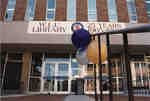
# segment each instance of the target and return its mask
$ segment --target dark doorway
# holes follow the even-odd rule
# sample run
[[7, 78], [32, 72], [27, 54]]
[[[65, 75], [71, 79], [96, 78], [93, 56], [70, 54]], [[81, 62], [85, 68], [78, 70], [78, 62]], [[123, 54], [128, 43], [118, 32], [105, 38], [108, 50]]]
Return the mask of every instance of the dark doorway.
[[71, 83], [71, 92], [74, 94], [76, 94], [77, 90], [76, 92], [77, 89], [76, 80], [72, 80]]
[[19, 90], [20, 86], [21, 72], [22, 67], [22, 63], [14, 62], [8, 62], [6, 66], [5, 73], [4, 81], [3, 86], [4, 91], [5, 91], [16, 90], [14, 91]]
[[72, 80], [71, 89], [72, 92], [77, 95], [83, 95], [84, 93], [84, 79], [75, 79], [77, 80]]

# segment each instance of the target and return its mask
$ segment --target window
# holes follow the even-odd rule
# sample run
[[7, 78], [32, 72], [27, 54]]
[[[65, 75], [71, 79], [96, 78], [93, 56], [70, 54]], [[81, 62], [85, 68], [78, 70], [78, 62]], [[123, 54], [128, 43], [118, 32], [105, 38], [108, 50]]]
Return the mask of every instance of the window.
[[62, 63], [58, 64], [58, 75], [61, 76], [68, 76], [69, 70], [69, 65], [65, 63]]
[[130, 23], [137, 23], [137, 18], [135, 5], [135, 1], [133, 0], [127, 0], [127, 5], [128, 9], [129, 19]]
[[116, 1], [114, 0], [108, 0], [107, 4], [108, 2], [108, 9], [109, 21], [112, 22], [118, 22], [117, 11], [116, 5]]
[[97, 20], [96, 7], [96, 0], [88, 0], [88, 21], [96, 21]]
[[68, 80], [58, 80], [57, 85], [57, 90], [60, 91], [64, 91], [62, 92], [67, 91], [68, 91]]
[[29, 21], [33, 20], [34, 16], [35, 12], [34, 14], [35, 8], [35, 0], [27, 0], [27, 7], [26, 11], [25, 20]]
[[15, 10], [16, 0], [8, 0], [8, 5], [6, 11], [5, 19], [8, 21], [9, 21], [13, 20], [14, 10]]
[[49, 20], [54, 20], [55, 16], [55, 11], [56, 5], [55, 0], [47, 0], [47, 6], [46, 19]]
[[46, 77], [51, 76], [55, 76], [55, 64], [46, 64], [45, 75]]
[[76, 20], [76, 0], [68, 0], [67, 5], [67, 20], [74, 21]]
[[[41, 53], [32, 53], [32, 57], [31, 60], [32, 58], [31, 62], [31, 66], [29, 76], [29, 86], [28, 90], [32, 92], [39, 92], [41, 87], [41, 78], [44, 78], [41, 76], [42, 68], [42, 60], [43, 54]], [[49, 71], [48, 73], [45, 75], [49, 75]], [[48, 67], [49, 66], [45, 67], [48, 68]]]
[[146, 5], [147, 9], [147, 12], [148, 18], [150, 21], [150, 0], [145, 0]]
[[71, 66], [72, 70], [72, 76], [74, 76], [78, 75], [79, 70], [78, 66], [79, 64], [75, 58], [72, 58]]

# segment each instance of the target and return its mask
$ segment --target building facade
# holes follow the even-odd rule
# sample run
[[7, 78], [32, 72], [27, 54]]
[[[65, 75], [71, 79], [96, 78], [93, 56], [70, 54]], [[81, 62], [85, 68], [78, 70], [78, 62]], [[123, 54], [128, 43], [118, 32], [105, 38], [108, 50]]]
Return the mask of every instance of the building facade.
[[[2, 94], [21, 93], [41, 93], [64, 94], [70, 94], [75, 93], [77, 88], [78, 83], [81, 85], [79, 89], [86, 94], [94, 94], [94, 64], [90, 63], [87, 65], [80, 65], [75, 57], [76, 51], [74, 47], [71, 42], [71, 25], [75, 22], [80, 22], [92, 33], [116, 29], [124, 28], [135, 24], [150, 23], [150, 0], [1, 0], [0, 6], [1, 12], [0, 21], [1, 55], [2, 67], [1, 72], [2, 90]], [[149, 33], [142, 33], [140, 34], [136, 34], [128, 35], [129, 41], [129, 54], [133, 85], [134, 89], [138, 91], [138, 88], [143, 89], [150, 91], [150, 39], [149, 41], [150, 36]], [[127, 89], [126, 70], [123, 64], [124, 60], [123, 48], [122, 43], [122, 35], [115, 35], [111, 37], [111, 57], [113, 81], [113, 91], [116, 93], [125, 93]], [[108, 89], [107, 85], [108, 79], [108, 67], [106, 62], [103, 66], [103, 75], [105, 79], [103, 83], [104, 92], [108, 94]], [[97, 90], [100, 94], [99, 88], [98, 69], [98, 65], [97, 64]]]

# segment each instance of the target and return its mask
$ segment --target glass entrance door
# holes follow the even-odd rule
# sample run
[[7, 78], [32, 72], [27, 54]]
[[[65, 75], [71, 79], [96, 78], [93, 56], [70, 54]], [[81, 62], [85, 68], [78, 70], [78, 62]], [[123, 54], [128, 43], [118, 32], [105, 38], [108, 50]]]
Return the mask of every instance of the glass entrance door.
[[70, 84], [71, 80], [69, 80], [69, 63], [65, 62], [45, 62], [44, 66], [43, 75], [43, 85], [42, 89], [43, 87], [42, 91], [45, 92], [52, 94], [56, 94], [61, 93], [63, 94], [71, 92], [70, 91], [70, 86], [71, 88]]
[[56, 91], [56, 86], [55, 88], [56, 81], [54, 77], [55, 77], [56, 69], [56, 63], [46, 63], [43, 69], [44, 78], [43, 82], [44, 80], [43, 84], [44, 82], [43, 89], [44, 92], [53, 93]]

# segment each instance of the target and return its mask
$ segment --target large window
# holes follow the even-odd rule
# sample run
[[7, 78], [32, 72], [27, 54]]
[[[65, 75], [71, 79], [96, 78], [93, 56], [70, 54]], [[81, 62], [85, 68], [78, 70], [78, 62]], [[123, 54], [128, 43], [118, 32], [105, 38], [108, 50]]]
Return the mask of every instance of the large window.
[[39, 92], [40, 91], [41, 83], [41, 79], [42, 75], [41, 77], [42, 67], [42, 57], [43, 57], [42, 53], [32, 53], [32, 58], [31, 67], [29, 75], [29, 91], [34, 92]]
[[147, 14], [150, 22], [150, 0], [145, 0], [146, 5], [147, 9]]
[[45, 69], [46, 67], [45, 71], [45, 75], [46, 77], [55, 76], [55, 64], [46, 64], [46, 65]]
[[8, 5], [6, 11], [5, 19], [9, 21], [13, 20], [14, 10], [15, 10], [16, 0], [8, 0]]
[[35, 1], [37, 0], [27, 0], [27, 7], [26, 11], [25, 20], [30, 21], [34, 19], [34, 16], [35, 12], [34, 14], [35, 10]]
[[55, 12], [56, 4], [55, 0], [47, 0], [47, 5], [46, 18], [48, 20], [54, 20], [55, 18]]
[[97, 19], [96, 6], [96, 0], [88, 0], [88, 21], [96, 21]]
[[65, 63], [62, 63], [58, 64], [58, 75], [61, 76], [68, 76], [69, 70], [69, 64]]
[[127, 0], [127, 4], [128, 10], [129, 19], [130, 23], [137, 23], [137, 17], [136, 12], [135, 1], [133, 0]]
[[67, 20], [74, 21], [76, 20], [76, 0], [68, 0], [67, 3]]
[[109, 21], [112, 22], [117, 22], [118, 21], [117, 12], [116, 4], [116, 0], [107, 0], [108, 2], [107, 1], [108, 5], [108, 9]]

